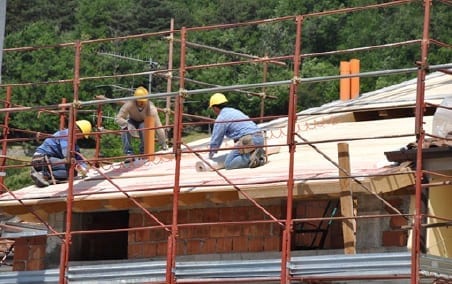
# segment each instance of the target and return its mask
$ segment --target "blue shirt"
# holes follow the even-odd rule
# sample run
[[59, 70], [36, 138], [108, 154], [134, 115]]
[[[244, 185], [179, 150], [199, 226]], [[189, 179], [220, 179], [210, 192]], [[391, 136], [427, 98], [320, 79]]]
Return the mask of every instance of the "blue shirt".
[[[249, 116], [248, 116], [239, 110], [229, 107], [224, 107], [220, 112], [217, 117], [215, 121], [210, 142], [210, 149], [214, 150], [220, 147], [223, 141], [224, 137], [232, 139], [235, 141], [245, 135], [256, 133], [262, 131], [253, 121], [249, 120]], [[243, 121], [235, 121], [237, 120], [245, 120]]]
[[[42, 144], [37, 148], [35, 154], [43, 154], [52, 157], [62, 159], [66, 159], [68, 152], [68, 129], [64, 129], [54, 133], [51, 137], [46, 138]], [[76, 143], [75, 147], [75, 151], [79, 154], [80, 150], [79, 146]], [[78, 155], [75, 155], [76, 160], [83, 161], [82, 157]], [[83, 165], [85, 164], [81, 163]]]

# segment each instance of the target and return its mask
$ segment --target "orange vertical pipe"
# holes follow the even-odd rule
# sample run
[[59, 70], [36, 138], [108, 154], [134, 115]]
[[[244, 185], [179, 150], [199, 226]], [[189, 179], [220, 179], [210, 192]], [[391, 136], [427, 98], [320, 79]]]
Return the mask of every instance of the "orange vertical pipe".
[[149, 116], [145, 118], [144, 122], [145, 130], [143, 130], [144, 140], [144, 153], [148, 158], [151, 162], [155, 158], [153, 154], [155, 153], [155, 122], [153, 117]]
[[[350, 99], [351, 98], [350, 93], [351, 84], [350, 82], [350, 78], [344, 78], [340, 79], [340, 100], [345, 101]], [[341, 61], [340, 64], [340, 75], [349, 75], [350, 73], [350, 63], [347, 61]]]
[[[351, 86], [350, 89], [350, 98], [353, 99], [358, 97], [360, 93], [360, 77], [353, 77], [351, 78], [350, 79]], [[360, 72], [360, 60], [356, 59], [351, 59], [350, 62], [350, 73], [353, 74], [359, 74]]]

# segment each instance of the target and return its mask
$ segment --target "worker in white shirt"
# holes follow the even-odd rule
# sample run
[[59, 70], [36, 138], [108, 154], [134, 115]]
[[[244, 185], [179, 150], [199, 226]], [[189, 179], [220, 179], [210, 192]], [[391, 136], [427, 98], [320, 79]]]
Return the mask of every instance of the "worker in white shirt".
[[115, 117], [115, 122], [119, 125], [122, 130], [130, 130], [121, 132], [123, 151], [124, 155], [133, 155], [134, 153], [131, 141], [132, 137], [139, 137], [140, 139], [139, 153], [144, 155], [144, 141], [143, 128], [145, 128], [144, 123], [145, 118], [149, 116], [153, 117], [155, 124], [158, 141], [162, 150], [167, 150], [168, 148], [166, 141], [166, 135], [164, 129], [158, 127], [163, 127], [159, 117], [157, 109], [151, 101], [144, 97], [148, 95], [147, 89], [141, 86], [135, 89], [134, 96], [138, 98], [135, 100], [130, 100], [124, 103]]

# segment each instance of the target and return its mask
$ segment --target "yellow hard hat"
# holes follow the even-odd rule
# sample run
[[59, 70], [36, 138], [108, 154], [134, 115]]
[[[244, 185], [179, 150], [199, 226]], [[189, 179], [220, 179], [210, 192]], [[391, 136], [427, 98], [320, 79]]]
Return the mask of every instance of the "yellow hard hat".
[[91, 133], [92, 129], [92, 127], [91, 123], [87, 120], [79, 120], [75, 122], [77, 123], [76, 124], [81, 131], [84, 135], [85, 138], [88, 138], [90, 133]]
[[228, 102], [227, 98], [221, 93], [214, 93], [210, 98], [209, 108], [215, 105], [219, 105]]
[[[136, 97], [140, 97], [149, 95], [148, 94], [148, 92], [146, 88], [142, 87], [139, 87], [135, 90], [134, 95]], [[147, 98], [140, 98], [142, 99], [138, 99], [135, 101], [142, 102], [146, 102], [147, 100]]]

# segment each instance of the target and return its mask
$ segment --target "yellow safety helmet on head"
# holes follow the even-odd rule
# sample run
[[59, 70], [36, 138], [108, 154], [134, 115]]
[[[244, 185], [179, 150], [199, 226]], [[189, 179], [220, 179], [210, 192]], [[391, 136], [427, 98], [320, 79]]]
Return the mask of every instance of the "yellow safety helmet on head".
[[221, 93], [216, 93], [212, 95], [210, 99], [209, 107], [211, 107], [215, 105], [219, 105], [228, 102], [227, 98]]
[[80, 120], [76, 121], [76, 123], [77, 126], [81, 131], [84, 135], [85, 138], [88, 138], [90, 133], [91, 133], [92, 129], [92, 127], [91, 123], [87, 120]]
[[[148, 94], [148, 92], [146, 88], [142, 87], [139, 87], [135, 90], [134, 95], [136, 97], [140, 97], [149, 95]], [[142, 99], [138, 99], [135, 101], [142, 102], [146, 102], [147, 100], [147, 98], [140, 98]]]

